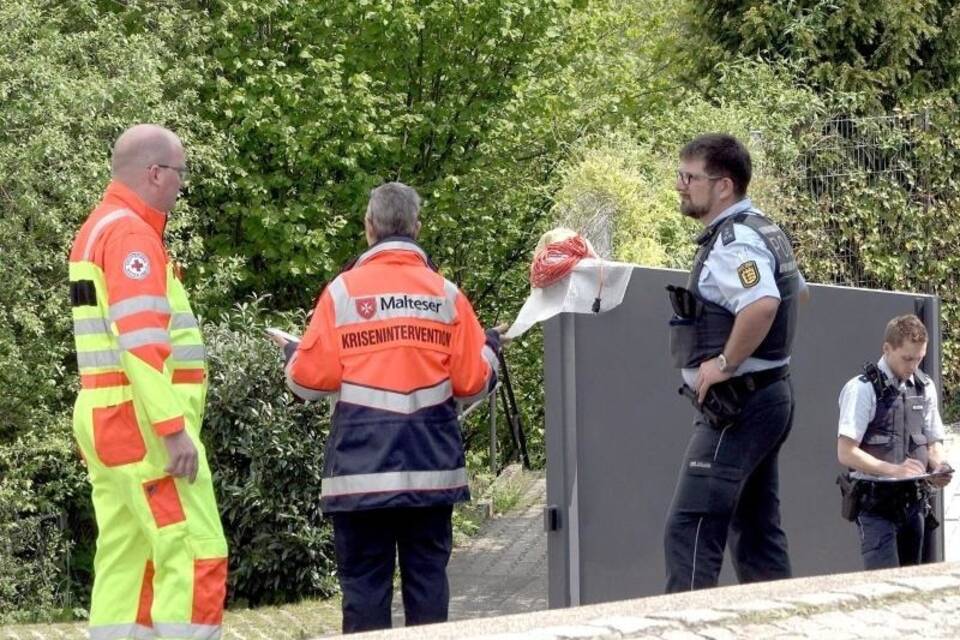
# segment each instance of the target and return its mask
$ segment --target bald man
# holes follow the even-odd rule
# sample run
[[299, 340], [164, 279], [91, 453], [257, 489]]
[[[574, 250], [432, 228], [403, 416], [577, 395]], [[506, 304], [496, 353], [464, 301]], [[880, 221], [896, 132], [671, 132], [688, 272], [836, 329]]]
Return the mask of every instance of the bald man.
[[183, 287], [167, 257], [162, 234], [188, 173], [183, 145], [174, 133], [157, 125], [136, 125], [119, 136], [112, 153], [112, 179], [101, 201], [78, 232], [70, 257], [70, 291], [81, 388], [74, 409], [74, 431], [87, 466], [98, 527], [94, 582], [90, 614], [90, 637], [94, 640], [161, 638], [219, 638], [227, 572], [227, 548], [215, 501], [210, 472], [200, 437], [207, 378], [202, 336]]

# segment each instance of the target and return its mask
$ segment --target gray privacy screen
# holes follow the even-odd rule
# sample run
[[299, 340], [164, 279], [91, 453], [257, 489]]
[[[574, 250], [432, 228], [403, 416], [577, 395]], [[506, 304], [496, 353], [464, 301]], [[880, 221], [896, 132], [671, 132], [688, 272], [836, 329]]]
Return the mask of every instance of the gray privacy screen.
[[[667, 323], [672, 312], [663, 287], [686, 283], [685, 271], [635, 268], [622, 306], [602, 315], [564, 314], [544, 324], [547, 451], [547, 512], [550, 607], [558, 607], [661, 594], [664, 586], [663, 527], [695, 413], [687, 400], [676, 393], [681, 383], [679, 372], [670, 367]], [[856, 526], [839, 518], [839, 492], [834, 480], [841, 470], [836, 460], [838, 397], [843, 384], [866, 363], [879, 357], [885, 323], [896, 314], [918, 313], [926, 324], [931, 336], [924, 368], [940, 387], [939, 307], [936, 297], [811, 284], [812, 300], [801, 308], [791, 367], [796, 405], [794, 428], [780, 456], [781, 506], [795, 577], [861, 570]], [[928, 558], [938, 560], [942, 557], [942, 526], [928, 541]], [[720, 584], [734, 584], [732, 567], [726, 557]]]

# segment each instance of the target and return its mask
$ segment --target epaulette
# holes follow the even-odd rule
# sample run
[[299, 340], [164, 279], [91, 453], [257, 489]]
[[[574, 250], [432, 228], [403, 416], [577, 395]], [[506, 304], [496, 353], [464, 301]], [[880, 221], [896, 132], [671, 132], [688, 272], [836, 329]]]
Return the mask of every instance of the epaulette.
[[726, 246], [732, 243], [736, 239], [735, 236], [734, 224], [723, 224], [721, 230], [721, 240], [723, 245]]

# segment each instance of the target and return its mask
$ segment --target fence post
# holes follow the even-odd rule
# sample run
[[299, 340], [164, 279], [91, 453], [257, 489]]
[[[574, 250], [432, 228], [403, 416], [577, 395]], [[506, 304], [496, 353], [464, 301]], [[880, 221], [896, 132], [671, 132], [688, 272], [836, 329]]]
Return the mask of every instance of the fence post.
[[498, 472], [497, 465], [497, 447], [496, 443], [497, 439], [496, 425], [497, 397], [496, 390], [488, 396], [490, 424], [490, 435], [489, 439], [490, 455], [490, 465], [491, 473], [495, 478]]

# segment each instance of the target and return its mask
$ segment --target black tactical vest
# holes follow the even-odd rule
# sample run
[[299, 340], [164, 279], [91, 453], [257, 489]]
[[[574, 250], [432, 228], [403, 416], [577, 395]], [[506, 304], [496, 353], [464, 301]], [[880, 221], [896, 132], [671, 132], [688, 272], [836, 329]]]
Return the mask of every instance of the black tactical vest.
[[742, 224], [757, 232], [774, 257], [775, 282], [781, 298], [774, 321], [768, 333], [751, 357], [778, 361], [789, 356], [795, 333], [797, 314], [797, 294], [799, 290], [799, 274], [791, 245], [787, 237], [777, 225], [764, 216], [754, 213], [741, 212], [728, 217], [707, 229], [697, 238], [698, 248], [685, 292], [694, 299], [694, 303], [687, 305], [689, 312], [675, 314], [670, 323], [670, 344], [674, 365], [679, 368], [692, 368], [722, 352], [734, 324], [735, 316], [720, 305], [704, 300], [699, 290], [699, 279], [704, 265], [712, 250], [718, 235], [725, 245], [734, 240], [734, 224]]
[[926, 467], [928, 460], [928, 439], [923, 432], [925, 411], [927, 400], [924, 394], [924, 386], [929, 383], [929, 378], [918, 370], [914, 375], [914, 384], [906, 383], [904, 391], [900, 391], [896, 382], [891, 380], [874, 365], [868, 365], [860, 379], [872, 384], [877, 400], [875, 417], [868, 425], [860, 444], [862, 450], [879, 459], [892, 464], [901, 464], [908, 457], [918, 460]]

